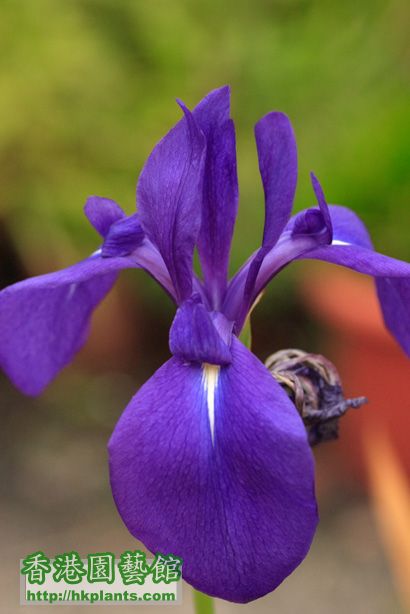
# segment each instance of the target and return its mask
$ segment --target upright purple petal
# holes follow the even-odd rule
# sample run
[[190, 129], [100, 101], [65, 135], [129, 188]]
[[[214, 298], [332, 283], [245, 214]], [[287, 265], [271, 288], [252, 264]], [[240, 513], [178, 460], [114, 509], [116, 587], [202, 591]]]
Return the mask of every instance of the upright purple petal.
[[198, 104], [193, 110], [193, 114], [198, 124], [206, 137], [210, 133], [215, 126], [221, 126], [226, 123], [230, 116], [230, 86], [223, 86], [208, 93]]
[[265, 219], [262, 246], [251, 260], [247, 269], [242, 304], [237, 315], [237, 330], [240, 330], [255, 299], [255, 284], [264, 259], [277, 242], [288, 221], [291, 214], [297, 181], [297, 147], [292, 127], [289, 119], [285, 114], [278, 112], [272, 112], [263, 117], [255, 126], [255, 134], [258, 152], [259, 166], [265, 194]]
[[15, 385], [25, 393], [31, 395], [39, 394], [63, 367], [67, 365], [86, 340], [91, 313], [111, 288], [120, 270], [129, 267], [136, 267], [135, 263], [127, 258], [103, 259], [98, 256], [94, 256], [66, 269], [57, 272], [28, 279], [8, 287], [0, 292], [0, 365]]
[[228, 87], [224, 87], [210, 93], [192, 112], [205, 136], [207, 144], [202, 210], [202, 221], [198, 241], [198, 249], [207, 290], [214, 309], [218, 309], [227, 285], [227, 280], [230, 249], [238, 203], [238, 184], [236, 162], [236, 149], [234, 124], [230, 118], [230, 91]]
[[169, 552], [183, 558], [183, 575], [195, 588], [211, 595], [237, 602], [248, 602], [273, 590], [306, 557], [317, 523], [312, 457], [303, 425], [293, 405], [266, 369], [237, 339], [232, 338], [233, 363], [227, 367], [191, 365], [176, 357], [167, 362], [141, 389], [132, 400], [119, 421], [109, 443], [111, 482], [115, 501], [127, 528], [153, 552]]
[[289, 119], [284, 113], [272, 112], [263, 117], [256, 125], [255, 132], [260, 170], [265, 194], [265, 220], [262, 247], [273, 247], [283, 230], [291, 214], [297, 181], [297, 147], [292, 127]]
[[147, 161], [140, 176], [137, 189], [137, 197], [141, 224], [148, 237], [158, 249], [167, 267], [175, 289], [178, 302], [181, 302], [190, 296], [192, 288], [192, 264], [194, 248], [201, 222], [201, 200], [203, 180], [203, 171], [205, 156], [205, 139], [191, 113], [182, 105], [185, 116], [156, 146]]

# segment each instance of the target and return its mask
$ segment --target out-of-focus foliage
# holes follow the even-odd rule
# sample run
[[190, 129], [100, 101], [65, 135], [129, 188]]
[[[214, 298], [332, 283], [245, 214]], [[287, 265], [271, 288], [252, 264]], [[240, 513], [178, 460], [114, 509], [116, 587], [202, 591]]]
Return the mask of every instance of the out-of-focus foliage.
[[0, 6], [0, 164], [1, 186], [0, 214], [6, 219], [21, 255], [32, 262], [53, 255], [55, 265], [65, 264], [95, 248], [95, 238], [80, 210], [90, 192], [116, 198], [130, 213], [135, 205], [135, 184], [140, 168], [155, 143], [181, 114], [174, 102], [176, 95], [192, 106], [210, 89], [229, 82], [233, 89], [233, 113], [237, 128], [241, 193], [241, 211], [234, 248], [234, 268], [258, 245], [263, 217], [263, 202], [252, 130], [256, 120], [271, 109], [287, 111], [294, 123], [299, 145], [300, 179], [297, 197], [298, 208], [313, 204], [307, 171], [314, 170], [320, 178], [330, 201], [351, 206], [366, 219], [379, 249], [403, 258], [410, 257], [409, 224], [410, 183], [407, 166], [410, 158], [409, 100], [408, 4], [406, 0], [332, 0], [228, 0], [220, 3], [209, 0], [69, 0], [3, 0]]

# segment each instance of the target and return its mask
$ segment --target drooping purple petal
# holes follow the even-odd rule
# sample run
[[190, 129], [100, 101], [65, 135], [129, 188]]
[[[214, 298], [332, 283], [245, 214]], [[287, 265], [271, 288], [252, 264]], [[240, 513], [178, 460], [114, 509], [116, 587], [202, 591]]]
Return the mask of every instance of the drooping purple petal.
[[[324, 235], [322, 231], [303, 234], [294, 233], [299, 221], [307, 232], [309, 224], [312, 231], [314, 225], [307, 222], [310, 209], [300, 213], [291, 220], [277, 244], [265, 257], [258, 273], [254, 288], [253, 300], [279, 271], [293, 260], [304, 259], [317, 259], [347, 267], [359, 272], [375, 277], [382, 311], [386, 325], [406, 353], [410, 355], [410, 310], [408, 304], [410, 281], [410, 264], [385, 256], [374, 251], [368, 232], [363, 223], [354, 212], [344, 207], [331, 205], [328, 209], [333, 230], [332, 245], [323, 244]], [[224, 311], [227, 318], [235, 318], [241, 286], [245, 272], [239, 271], [237, 278], [232, 280], [228, 293], [229, 302], [227, 301]], [[320, 227], [318, 223], [316, 230]]]
[[376, 283], [377, 291], [386, 327], [396, 339], [408, 356], [410, 356], [410, 273], [407, 278], [395, 278], [391, 277], [383, 278], [380, 277], [376, 278]]
[[293, 405], [266, 369], [237, 339], [233, 338], [231, 349], [234, 360], [230, 366], [201, 368], [174, 357], [156, 372], [131, 401], [118, 423], [109, 443], [110, 473], [114, 499], [127, 528], [153, 552], [170, 552], [182, 558], [184, 578], [200, 591], [235, 602], [248, 602], [273, 590], [306, 557], [317, 523], [312, 458], [303, 425]]
[[337, 205], [329, 205], [329, 213], [332, 221], [333, 233], [333, 244], [339, 244], [348, 243], [359, 246], [365, 247], [370, 249], [374, 249], [370, 236], [366, 227], [360, 218], [349, 208]]
[[376, 277], [402, 277], [406, 278], [410, 276], [410, 264], [378, 253], [370, 249], [355, 245], [345, 245], [333, 244], [329, 246], [322, 246], [307, 251], [298, 258], [322, 260], [352, 269], [358, 272]]
[[379, 299], [385, 322], [387, 327], [407, 354], [410, 355], [410, 264], [375, 252], [366, 228], [361, 220], [349, 209], [337, 206], [329, 206], [333, 227], [333, 238], [332, 245], [317, 247], [302, 254], [298, 258], [317, 259], [347, 267], [364, 274], [372, 275], [376, 280]]
[[167, 267], [175, 289], [178, 302], [181, 302], [190, 296], [192, 288], [192, 264], [194, 247], [200, 227], [204, 160], [206, 146], [204, 137], [190, 112], [182, 105], [184, 117], [156, 146], [147, 161], [140, 176], [137, 189], [137, 198], [141, 223], [146, 234], [158, 249]]
[[96, 196], [92, 196], [88, 198], [84, 207], [84, 211], [89, 221], [104, 239], [112, 224], [117, 221], [125, 217], [125, 214], [119, 205], [114, 201], [110, 199]]
[[211, 92], [194, 110], [193, 114], [206, 138], [207, 146], [203, 195], [201, 228], [198, 238], [198, 249], [206, 286], [211, 303], [215, 309], [220, 308], [221, 299], [226, 289], [230, 249], [238, 203], [238, 185], [236, 163], [236, 149], [234, 123], [229, 119], [230, 107], [230, 91], [227, 86]]
[[182, 358], [187, 361], [216, 364], [218, 365], [229, 364], [232, 359], [229, 347], [230, 343], [223, 339], [217, 328], [214, 324], [211, 316], [197, 296], [189, 299], [181, 305], [177, 312], [170, 330], [170, 349], [173, 354]]
[[370, 249], [356, 245], [335, 245], [317, 248], [304, 254], [302, 258], [321, 260], [343, 266], [368, 275], [372, 275], [376, 279], [379, 299], [384, 319], [387, 327], [407, 354], [410, 355], [410, 310], [409, 306], [410, 286], [410, 264], [378, 253]]
[[75, 353], [82, 347], [87, 335], [91, 313], [111, 288], [120, 269], [138, 266], [131, 260], [126, 258], [104, 259], [98, 256], [94, 256], [58, 272], [28, 279], [8, 287], [0, 292], [0, 365], [15, 385], [25, 393], [31, 395], [39, 394], [61, 369], [71, 361]]

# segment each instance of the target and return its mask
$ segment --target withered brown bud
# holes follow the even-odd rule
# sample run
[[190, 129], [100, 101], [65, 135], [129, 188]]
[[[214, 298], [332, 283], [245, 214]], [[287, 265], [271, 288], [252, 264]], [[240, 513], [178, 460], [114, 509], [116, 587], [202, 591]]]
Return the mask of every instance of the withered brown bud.
[[349, 408], [357, 408], [368, 401], [364, 396], [353, 399], [345, 399], [339, 374], [334, 365], [322, 355], [309, 353], [296, 349], [286, 349], [274, 353], [266, 360], [265, 364], [273, 376], [284, 389], [295, 405], [302, 418], [306, 428], [310, 445], [313, 446], [324, 441], [332, 440], [338, 438], [339, 420]]

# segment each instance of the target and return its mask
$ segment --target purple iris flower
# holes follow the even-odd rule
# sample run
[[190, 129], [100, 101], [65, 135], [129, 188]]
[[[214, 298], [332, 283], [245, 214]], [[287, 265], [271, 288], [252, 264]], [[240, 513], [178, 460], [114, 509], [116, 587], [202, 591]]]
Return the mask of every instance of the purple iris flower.
[[[303, 560], [309, 549], [318, 520], [314, 489], [313, 459], [302, 420], [289, 398], [265, 367], [237, 338], [253, 305], [270, 280], [289, 263], [302, 258], [324, 260], [374, 276], [386, 325], [406, 352], [410, 355], [410, 265], [375, 252], [363, 223], [346, 207], [328, 206], [316, 177], [311, 178], [318, 205], [291, 216], [297, 178], [297, 151], [290, 120], [280, 112], [269, 113], [257, 123], [255, 131], [260, 170], [265, 194], [265, 222], [262, 245], [228, 282], [228, 261], [238, 201], [234, 124], [229, 116], [229, 87], [210, 92], [191, 113], [181, 102], [184, 117], [156, 146], [142, 170], [137, 189], [138, 213], [127, 217], [114, 201], [93, 196], [86, 202], [85, 214], [102, 237], [102, 247], [88, 258], [64, 270], [17, 283], [0, 292], [0, 364], [16, 386], [29, 395], [37, 395], [72, 358], [85, 341], [92, 312], [111, 288], [122, 268], [143, 268], [156, 279], [175, 302], [177, 310], [170, 332], [171, 357], [136, 394], [120, 418], [109, 443], [111, 485], [117, 507], [129, 531], [153, 552], [170, 552], [183, 558], [184, 578], [196, 588], [211, 595], [237, 602], [248, 602], [273, 590]], [[204, 279], [193, 273], [193, 253], [197, 247]]]

